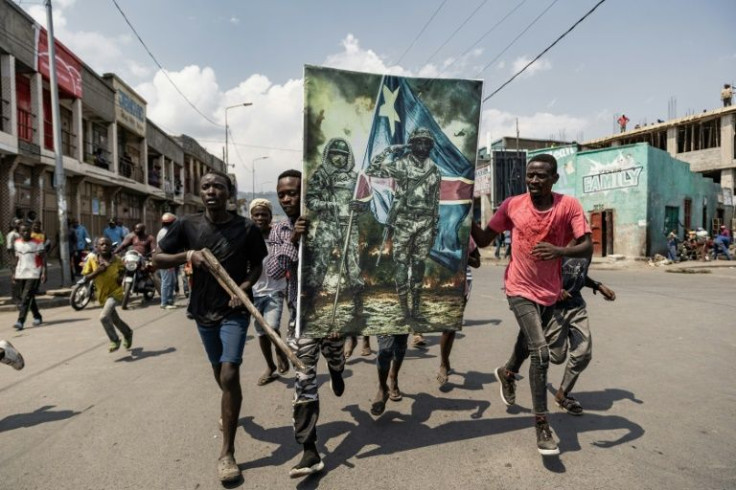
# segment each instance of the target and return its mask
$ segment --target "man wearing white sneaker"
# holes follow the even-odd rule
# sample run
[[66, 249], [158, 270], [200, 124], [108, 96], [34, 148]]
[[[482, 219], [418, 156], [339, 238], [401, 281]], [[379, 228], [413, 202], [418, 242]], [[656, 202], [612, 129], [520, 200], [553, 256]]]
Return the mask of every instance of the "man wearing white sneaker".
[[345, 338], [339, 334], [332, 334], [323, 338], [296, 337], [294, 332], [297, 316], [299, 242], [309, 228], [309, 220], [301, 214], [301, 172], [297, 170], [287, 170], [279, 176], [277, 184], [277, 193], [280, 205], [288, 218], [272, 227], [269, 239], [271, 251], [267, 260], [267, 274], [273, 279], [287, 278], [287, 304], [290, 312], [289, 331], [287, 338], [288, 345], [306, 367], [305, 372], [296, 371], [295, 394], [293, 405], [293, 417], [295, 440], [304, 447], [301, 460], [289, 472], [291, 478], [299, 478], [322, 471], [325, 467], [316, 447], [318, 422], [320, 407], [317, 378], [317, 364], [321, 353], [327, 362], [331, 388], [335, 396], [340, 397], [344, 391], [344, 382], [342, 377], [345, 362], [344, 351]]
[[18, 320], [14, 325], [15, 330], [22, 330], [29, 310], [33, 316], [33, 325], [38, 326], [43, 322], [35, 298], [39, 285], [46, 282], [46, 262], [43, 242], [32, 237], [30, 227], [24, 224], [19, 227], [20, 238], [15, 239], [13, 245], [16, 261], [14, 271], [11, 277], [11, 282], [18, 288], [20, 299]]
[[9, 365], [18, 371], [24, 368], [24, 359], [17, 349], [9, 342], [4, 340], [0, 340], [0, 362]]

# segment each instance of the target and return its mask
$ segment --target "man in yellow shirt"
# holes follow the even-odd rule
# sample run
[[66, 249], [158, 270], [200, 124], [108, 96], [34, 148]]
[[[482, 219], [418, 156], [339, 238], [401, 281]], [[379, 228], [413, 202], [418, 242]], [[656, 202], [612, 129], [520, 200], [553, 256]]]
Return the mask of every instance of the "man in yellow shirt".
[[120, 279], [124, 271], [123, 261], [119, 257], [112, 254], [112, 243], [108, 237], [100, 237], [97, 242], [98, 254], [88, 257], [82, 273], [87, 280], [94, 280], [98, 300], [102, 308], [100, 320], [110, 340], [109, 352], [117, 351], [120, 347], [121, 341], [115, 330], [116, 327], [123, 336], [123, 346], [127, 349], [131, 349], [133, 333], [129, 326], [122, 320], [115, 309], [116, 305], [122, 302], [123, 290]]

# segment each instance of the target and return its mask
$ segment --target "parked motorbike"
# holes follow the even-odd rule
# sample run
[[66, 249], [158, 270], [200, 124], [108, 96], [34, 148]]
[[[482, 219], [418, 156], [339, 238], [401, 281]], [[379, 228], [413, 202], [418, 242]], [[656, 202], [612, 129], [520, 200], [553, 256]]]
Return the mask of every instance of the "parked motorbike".
[[[70, 296], [70, 305], [74, 310], [79, 311], [83, 309], [88, 305], [90, 301], [95, 295], [95, 289], [94, 282], [90, 281], [85, 278], [81, 278], [73, 287]], [[93, 255], [89, 248], [92, 242], [88, 237], [86, 240], [88, 248], [82, 251], [80, 256], [79, 269], [80, 271], [84, 269], [84, 266], [89, 257]]]
[[160, 280], [157, 274], [155, 274], [151, 261], [133, 249], [131, 249], [124, 253], [123, 260], [125, 270], [125, 274], [123, 280], [124, 296], [121, 308], [126, 310], [132, 293], [142, 294], [144, 300], [150, 301], [158, 291], [160, 295]]

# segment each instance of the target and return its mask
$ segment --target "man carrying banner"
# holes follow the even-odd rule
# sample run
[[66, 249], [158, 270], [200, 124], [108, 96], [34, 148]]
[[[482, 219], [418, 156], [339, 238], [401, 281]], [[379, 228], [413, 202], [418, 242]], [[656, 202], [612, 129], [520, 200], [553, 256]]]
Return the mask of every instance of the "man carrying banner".
[[[526, 169], [527, 193], [506, 199], [484, 229], [472, 222], [472, 237], [480, 247], [488, 246], [499, 233], [509, 229], [512, 234], [512, 254], [505, 276], [506, 293], [510, 308], [514, 313], [526, 343], [531, 361], [529, 375], [536, 426], [538, 451], [544, 456], [559, 454], [558, 446], [552, 435], [547, 418], [547, 374], [550, 358], [550, 349], [544, 333], [551, 327], [555, 304], [562, 290], [561, 257], [586, 257], [592, 248], [591, 231], [580, 203], [572, 197], [552, 192], [552, 187], [558, 179], [556, 158], [547, 154], [533, 156]], [[503, 390], [511, 383], [525, 353], [521, 343], [517, 342], [513, 355], [501, 373], [499, 381]]]
[[267, 263], [267, 274], [274, 279], [287, 278], [287, 302], [290, 312], [289, 330], [287, 338], [288, 344], [307, 368], [304, 372], [296, 371], [295, 394], [293, 405], [293, 419], [296, 442], [303, 446], [303, 456], [299, 463], [290, 470], [290, 477], [297, 478], [321, 471], [325, 466], [316, 448], [317, 432], [316, 428], [319, 415], [319, 397], [316, 370], [320, 352], [326, 359], [330, 376], [330, 385], [335, 396], [341, 396], [344, 391], [344, 382], [342, 376], [345, 361], [344, 354], [344, 338], [335, 333], [323, 338], [308, 338], [302, 335], [297, 336], [295, 331], [297, 316], [299, 242], [308, 229], [309, 223], [308, 219], [301, 215], [301, 172], [297, 170], [287, 170], [279, 176], [277, 184], [277, 194], [281, 207], [288, 218], [272, 227], [269, 241], [271, 248]]
[[[413, 326], [426, 323], [426, 319], [420, 314], [421, 295], [425, 270], [425, 262], [434, 243], [439, 219], [439, 201], [441, 178], [439, 169], [429, 156], [434, 144], [434, 137], [428, 129], [420, 127], [412, 131], [408, 139], [410, 152], [404, 156], [407, 145], [391, 145], [373, 158], [365, 171], [366, 175], [373, 177], [392, 177], [397, 185], [392, 205], [386, 225], [392, 227], [393, 235], [392, 244], [396, 286], [402, 315], [405, 322]], [[408, 296], [410, 289], [412, 295], [411, 310], [409, 309]], [[393, 155], [403, 155], [396, 159], [388, 158]]]

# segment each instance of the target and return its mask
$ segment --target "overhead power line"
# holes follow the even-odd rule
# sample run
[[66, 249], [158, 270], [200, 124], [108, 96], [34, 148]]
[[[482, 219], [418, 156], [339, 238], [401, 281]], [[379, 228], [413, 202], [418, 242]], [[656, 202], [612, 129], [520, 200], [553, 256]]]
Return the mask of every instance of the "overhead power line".
[[447, 1], [448, 0], [443, 0], [442, 2], [435, 11], [425, 24], [420, 31], [415, 37], [414, 39], [396, 62], [395, 64], [398, 65], [413, 46], [442, 8]]
[[505, 47], [499, 54], [488, 63], [478, 72], [478, 76], [481, 74], [504, 54], [509, 48], [515, 44], [517, 40], [523, 36], [538, 20], [558, 2], [558, 0], [553, 0], [542, 12]]
[[[301, 153], [304, 150], [300, 149], [278, 147], [273, 147], [261, 145], [257, 145], [244, 143], [243, 144], [231, 142], [230, 140], [229, 144], [237, 147], [238, 146], [249, 148], [254, 148], [268, 150], [280, 151], [297, 152]], [[224, 144], [224, 140], [202, 139], [197, 138], [197, 141], [202, 142], [211, 143], [215, 143]], [[229, 135], [232, 135], [232, 132], [229, 132]]]
[[510, 16], [524, 4], [528, 0], [522, 0], [518, 5], [511, 10], [503, 17], [497, 22], [489, 29], [468, 48], [460, 55], [456, 57], [449, 63], [445, 66], [440, 74], [441, 75], [447, 72], [447, 71], [457, 60], [461, 59], [466, 55], [474, 48], [485, 38], [507, 19]]
[[440, 50], [446, 46], [449, 42], [475, 15], [489, 0], [483, 0], [475, 9], [455, 30], [427, 59], [424, 63], [425, 65], [429, 63]]
[[140, 36], [128, 18], [119, 5], [116, 0], [111, 0], [123, 18], [151, 58], [174, 88], [188, 104], [194, 110], [207, 121], [215, 126], [222, 128], [224, 126], [216, 122], [209, 117], [197, 108], [194, 104], [179, 88], [156, 58]]
[[600, 5], [607, 0], [601, 0], [582, 17], [577, 21], [566, 31], [561, 35], [538, 55], [508, 80], [485, 98], [484, 98], [482, 102], [486, 102], [488, 100], [510, 83], [530, 66], [545, 54], [576, 27], [597, 9]]

